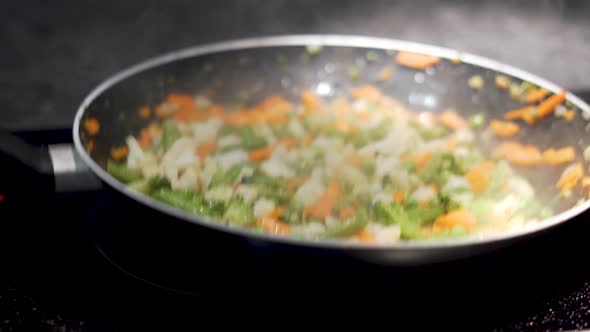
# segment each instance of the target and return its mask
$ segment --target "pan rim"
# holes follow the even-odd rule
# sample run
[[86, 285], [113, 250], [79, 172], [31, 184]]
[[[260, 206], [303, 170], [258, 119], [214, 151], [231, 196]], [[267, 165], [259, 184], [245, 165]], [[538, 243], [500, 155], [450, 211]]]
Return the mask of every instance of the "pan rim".
[[[554, 93], [562, 91], [561, 87], [549, 81], [521, 69], [484, 57], [452, 49], [426, 44], [387, 38], [356, 35], [339, 35], [312, 34], [308, 35], [284, 35], [257, 37], [224, 41], [185, 48], [160, 55], [135, 64], [109, 77], [93, 89], [84, 99], [78, 108], [74, 119], [73, 132], [74, 145], [81, 158], [92, 171], [103, 181], [113, 188], [145, 206], [171, 216], [197, 225], [259, 241], [315, 248], [336, 249], [349, 249], [363, 251], [377, 250], [382, 251], [397, 250], [401, 251], [430, 250], [476, 246], [516, 239], [542, 231], [572, 219], [590, 208], [590, 199], [554, 216], [540, 221], [535, 225], [524, 229], [483, 237], [468, 237], [461, 239], [402, 241], [389, 245], [351, 243], [335, 240], [316, 240], [287, 237], [280, 237], [264, 233], [260, 233], [240, 227], [232, 227], [208, 217], [195, 216], [132, 190], [105, 171], [84, 149], [79, 135], [81, 120], [86, 110], [96, 98], [118, 83], [140, 72], [179, 60], [203, 55], [236, 50], [270, 47], [320, 45], [334, 47], [352, 47], [414, 52], [432, 55], [447, 59], [458, 59], [464, 63], [486, 68], [531, 82]], [[566, 98], [584, 112], [590, 114], [590, 106], [573, 94], [566, 92]]]

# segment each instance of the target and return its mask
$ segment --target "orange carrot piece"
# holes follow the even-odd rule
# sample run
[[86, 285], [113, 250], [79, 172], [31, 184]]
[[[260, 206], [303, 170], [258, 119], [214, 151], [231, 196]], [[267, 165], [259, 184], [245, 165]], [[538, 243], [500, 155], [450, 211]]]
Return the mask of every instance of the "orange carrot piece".
[[494, 152], [494, 154], [507, 160], [511, 163], [522, 166], [531, 166], [540, 164], [542, 161], [542, 156], [540, 151], [537, 147], [530, 145], [522, 145], [516, 142], [505, 142], [500, 145]]
[[581, 183], [582, 187], [584, 187], [585, 188], [590, 186], [590, 177], [583, 177]]
[[195, 101], [193, 97], [189, 95], [185, 94], [176, 93], [172, 93], [167, 96], [167, 102], [176, 106], [179, 108], [196, 108]]
[[341, 220], [346, 220], [351, 218], [355, 216], [356, 212], [353, 206], [347, 206], [340, 211], [339, 218]]
[[526, 95], [526, 101], [530, 104], [536, 103], [537, 102], [541, 100], [548, 94], [547, 90], [540, 88], [539, 88], [528, 91]]
[[474, 166], [467, 172], [465, 176], [469, 183], [472, 191], [475, 193], [480, 193], [486, 190], [487, 186], [489, 182], [490, 174], [494, 167], [494, 162], [486, 160], [478, 165]]
[[142, 149], [143, 148], [144, 149], [148, 147], [152, 144], [152, 137], [150, 132], [149, 127], [141, 130], [138, 138], [138, 142]]
[[274, 148], [273, 144], [269, 146], [260, 148], [250, 151], [248, 155], [250, 160], [257, 161], [265, 160], [269, 158], [272, 154]]
[[217, 144], [214, 140], [210, 142], [202, 143], [198, 148], [198, 149], [197, 153], [200, 159], [203, 160], [210, 154], [214, 151], [217, 146]]
[[121, 160], [127, 156], [128, 154], [128, 150], [127, 146], [120, 146], [122, 147], [114, 148], [111, 151], [111, 156], [115, 161]]
[[566, 120], [566, 121], [570, 122], [574, 120], [576, 114], [575, 110], [570, 110], [565, 113], [564, 117]]
[[357, 235], [359, 241], [367, 243], [372, 243], [376, 240], [374, 235], [364, 229], [360, 230]]
[[531, 112], [533, 108], [532, 106], [526, 106], [519, 109], [513, 110], [508, 112], [504, 114], [504, 119], [507, 120], [512, 120], [523, 119], [525, 115]]
[[100, 125], [99, 121], [95, 118], [94, 117], [90, 117], [85, 120], [83, 124], [84, 127], [90, 136], [95, 136], [99, 133], [100, 129]]
[[400, 203], [404, 201], [405, 200], [405, 196], [404, 192], [400, 191], [397, 191], [393, 193], [393, 201], [397, 203]]
[[526, 113], [523, 119], [529, 124], [533, 124], [539, 120], [548, 116], [552, 114], [557, 106], [561, 104], [565, 101], [565, 91], [562, 91], [561, 93], [553, 95], [538, 105], [537, 109], [537, 114], [533, 114], [533, 108]]
[[301, 94], [301, 102], [303, 106], [304, 110], [304, 114], [307, 114], [316, 112], [320, 110], [321, 108], [321, 101], [319, 97], [311, 91], [309, 90], [304, 90]]
[[406, 155], [401, 158], [401, 161], [404, 162], [409, 161], [415, 164], [418, 170], [424, 167], [429, 160], [431, 158], [432, 154], [431, 152], [424, 152], [422, 153], [410, 155]]
[[543, 102], [538, 106], [539, 116], [541, 118], [545, 117], [549, 115], [554, 111], [557, 106], [561, 104], [565, 101], [566, 93], [567, 92], [563, 91], [558, 94], [553, 95]]
[[282, 214], [282, 208], [278, 207], [265, 216], [257, 220], [257, 225], [262, 228], [268, 233], [278, 235], [288, 235], [290, 232], [290, 226], [285, 223], [280, 221], [279, 218]]
[[465, 127], [466, 125], [466, 121], [457, 113], [453, 111], [444, 111], [440, 115], [439, 114], [438, 121], [446, 127], [453, 130], [457, 130]]
[[138, 113], [140, 117], [140, 118], [147, 119], [151, 116], [151, 109], [148, 107], [150, 106], [143, 106], [139, 108]]
[[335, 121], [335, 125], [338, 130], [343, 133], [350, 133], [352, 134], [356, 132], [356, 128], [353, 126], [347, 121], [343, 119], [339, 118], [338, 117]]
[[341, 195], [340, 188], [339, 184], [335, 181], [333, 181], [324, 192], [320, 198], [317, 202], [304, 208], [304, 213], [310, 217], [315, 218], [322, 220], [328, 216], [331, 212], [334, 206], [339, 199]]
[[517, 124], [510, 122], [501, 121], [497, 120], [491, 120], [490, 125], [490, 127], [495, 135], [499, 137], [512, 137], [516, 135], [520, 130], [520, 126]]
[[577, 185], [579, 180], [584, 176], [584, 171], [582, 163], [578, 162], [566, 168], [566, 169], [561, 176], [556, 185], [562, 192], [573, 189]]
[[439, 57], [423, 54], [409, 52], [403, 51], [397, 52], [396, 61], [400, 65], [416, 69], [424, 69], [437, 63], [441, 60]]
[[284, 138], [279, 140], [279, 144], [283, 145], [284, 146], [289, 150], [296, 146], [296, 140], [293, 138]]
[[365, 84], [367, 85], [362, 85], [355, 88], [351, 91], [351, 96], [355, 99], [363, 99], [375, 102], [379, 101], [382, 97], [382, 94], [380, 90], [375, 86], [370, 84]]
[[468, 229], [473, 229], [477, 225], [477, 221], [475, 217], [469, 213], [466, 209], [457, 209], [459, 210], [454, 210], [444, 215], [437, 217], [433, 225], [433, 229], [446, 229], [451, 228], [455, 226], [462, 226]]
[[[288, 120], [287, 114], [279, 112], [271, 111], [260, 115], [260, 120], [269, 124], [287, 124]], [[256, 122], [258, 121], [253, 121]]]
[[352, 155], [345, 157], [344, 160], [345, 163], [356, 168], [359, 168], [362, 162], [362, 159], [357, 156], [353, 155]]
[[301, 139], [301, 145], [303, 146], [307, 146], [312, 143], [314, 138], [312, 134], [308, 133], [306, 133]]
[[435, 192], [438, 192], [439, 191], [439, 187], [434, 183], [431, 183], [426, 186], [430, 188]]
[[552, 165], [557, 165], [567, 163], [574, 161], [575, 157], [575, 150], [572, 146], [568, 146], [558, 150], [554, 149], [549, 149], [544, 151], [542, 156], [545, 163]]
[[382, 82], [390, 80], [392, 78], [394, 71], [392, 67], [390, 66], [385, 66], [377, 75], [377, 80]]

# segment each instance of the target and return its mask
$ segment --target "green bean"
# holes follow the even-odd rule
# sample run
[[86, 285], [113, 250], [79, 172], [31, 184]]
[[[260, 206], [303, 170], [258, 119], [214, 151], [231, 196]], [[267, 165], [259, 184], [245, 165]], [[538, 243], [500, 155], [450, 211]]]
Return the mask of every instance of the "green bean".
[[118, 163], [114, 161], [109, 160], [107, 164], [107, 170], [112, 176], [116, 178], [120, 181], [127, 184], [136, 181], [143, 179], [140, 171], [131, 169], [127, 167], [124, 163]]

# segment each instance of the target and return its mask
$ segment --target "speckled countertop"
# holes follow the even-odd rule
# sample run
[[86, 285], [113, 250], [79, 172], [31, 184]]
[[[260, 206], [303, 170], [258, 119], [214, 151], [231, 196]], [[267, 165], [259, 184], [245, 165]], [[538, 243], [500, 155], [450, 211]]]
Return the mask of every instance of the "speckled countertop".
[[439, 0], [403, 1], [369, 0], [361, 2], [348, 0], [248, 1], [223, 0], [213, 1], [150, 0], [144, 1], [80, 1], [67, 0], [56, 3], [37, 0], [6, 3], [0, 14], [0, 39], [3, 45], [0, 60], [0, 125], [10, 128], [35, 128], [66, 127], [71, 124], [75, 110], [84, 96], [98, 83], [119, 70], [144, 59], [179, 48], [209, 42], [249, 36], [304, 33], [362, 34], [411, 40], [464, 50], [500, 60], [536, 73], [569, 89], [590, 89], [590, 36], [590, 3], [583, 1], [540, 0], [536, 1], [461, 1]]

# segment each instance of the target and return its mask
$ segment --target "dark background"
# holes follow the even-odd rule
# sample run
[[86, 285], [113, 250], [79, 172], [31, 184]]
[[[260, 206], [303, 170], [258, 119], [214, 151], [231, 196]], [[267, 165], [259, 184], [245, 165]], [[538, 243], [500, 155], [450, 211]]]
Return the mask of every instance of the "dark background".
[[537, 74], [572, 90], [590, 88], [590, 2], [567, 0], [511, 1], [466, 1], [432, 0], [427, 1], [289, 0], [264, 1], [254, 0], [180, 1], [135, 0], [119, 1], [108, 0], [94, 1], [67, 0], [59, 1], [30, 0], [4, 2], [0, 17], [0, 125], [10, 129], [32, 129], [70, 126], [76, 109], [82, 98], [97, 84], [116, 72], [143, 59], [176, 49], [209, 42], [250, 36], [307, 33], [360, 34], [411, 40], [464, 50], [506, 62]]

